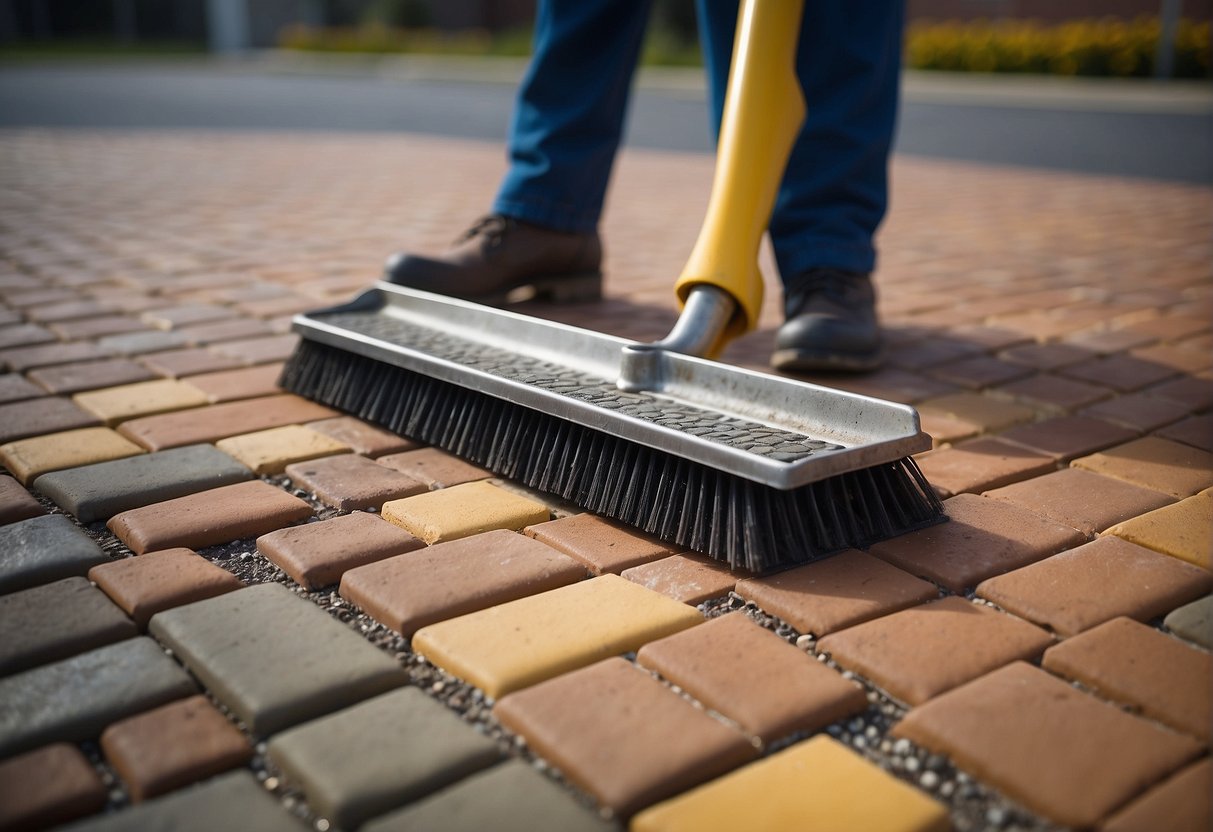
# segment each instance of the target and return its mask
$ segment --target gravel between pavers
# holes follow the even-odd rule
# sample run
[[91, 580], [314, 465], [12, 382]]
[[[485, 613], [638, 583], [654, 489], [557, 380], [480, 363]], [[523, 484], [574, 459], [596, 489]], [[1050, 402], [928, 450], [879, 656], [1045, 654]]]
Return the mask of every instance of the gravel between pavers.
[[[1061, 830], [954, 767], [945, 757], [925, 751], [905, 739], [890, 739], [888, 732], [907, 710], [889, 698], [866, 680], [841, 668], [816, 649], [816, 640], [732, 593], [697, 606], [707, 619], [738, 611], [863, 686], [870, 706], [863, 713], [827, 726], [824, 731], [895, 777], [910, 784], [946, 805], [955, 831], [1004, 830], [1011, 832], [1055, 832]], [[405, 668], [410, 684], [426, 692], [497, 743], [503, 754], [527, 760], [534, 768], [561, 785], [577, 801], [593, 811], [596, 802], [565, 780], [560, 772], [530, 750], [524, 739], [503, 728], [491, 714], [493, 701], [476, 688], [441, 670], [410, 649], [409, 640], [379, 623], [339, 596], [335, 586], [308, 592], [256, 550], [255, 539], [246, 539], [198, 550], [199, 554], [250, 584], [277, 582], [306, 598], [392, 656]], [[286, 783], [284, 777], [267, 759], [265, 742], [254, 742], [255, 754], [249, 765], [259, 781], [279, 798], [284, 808], [319, 832], [328, 832], [331, 824], [312, 810], [302, 792]], [[78, 744], [102, 778], [110, 796], [106, 811], [118, 811], [131, 805], [126, 788], [102, 755], [96, 741]], [[77, 525], [93, 538], [111, 560], [136, 556], [100, 522]], [[345, 514], [324, 504], [307, 491], [296, 488], [284, 475], [261, 479], [307, 501], [315, 510], [311, 523]], [[493, 480], [506, 487], [558, 506], [554, 513], [562, 517], [576, 508], [507, 481]], [[764, 755], [776, 752], [811, 735], [800, 731], [764, 748]], [[253, 741], [246, 727], [207, 692], [213, 704]], [[48, 512], [64, 514], [52, 501], [34, 493]], [[697, 707], [703, 707], [688, 694], [653, 675]]]

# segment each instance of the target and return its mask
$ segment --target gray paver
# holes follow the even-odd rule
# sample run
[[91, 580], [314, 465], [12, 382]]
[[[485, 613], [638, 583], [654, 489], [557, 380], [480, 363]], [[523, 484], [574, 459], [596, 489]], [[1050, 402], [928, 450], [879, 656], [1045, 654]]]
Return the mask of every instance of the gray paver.
[[213, 832], [219, 830], [247, 830], [258, 832], [302, 832], [308, 828], [292, 815], [245, 770], [220, 776], [197, 786], [185, 789], [117, 813], [99, 816], [65, 828], [74, 832]]
[[8, 373], [0, 375], [0, 403], [7, 403], [43, 397], [47, 395], [47, 391], [29, 381], [19, 373]]
[[138, 632], [133, 622], [98, 589], [84, 577], [74, 577], [0, 597], [0, 675], [9, 675], [29, 668], [63, 659], [100, 646], [136, 636]]
[[101, 548], [66, 517], [59, 515], [48, 515], [25, 520], [0, 527], [0, 593], [7, 593], [68, 577], [86, 574], [91, 567], [106, 560]]
[[1206, 649], [1213, 650], [1213, 594], [1179, 607], [1166, 616], [1164, 623], [1167, 628], [1177, 635]]
[[214, 695], [241, 719], [253, 734], [264, 736], [328, 713], [403, 684], [407, 678], [397, 662], [313, 604], [278, 584], [262, 584], [159, 613], [151, 619], [149, 632], [169, 646]]
[[156, 642], [146, 637], [137, 637], [88, 652], [63, 661], [26, 671], [0, 681], [0, 755], [6, 756], [57, 741], [78, 741], [95, 737], [109, 724], [122, 718], [197, 692], [195, 685], [184, 670], [169, 658]]
[[480, 832], [491, 829], [495, 832], [534, 832], [538, 830], [559, 830], [563, 832], [610, 832], [620, 827], [601, 818], [591, 809], [580, 805], [569, 793], [522, 761], [512, 760], [468, 778], [421, 801], [371, 822], [362, 828], [362, 832]]
[[68, 399], [56, 396], [47, 396], [42, 398], [0, 405], [0, 444], [32, 436], [100, 425], [101, 421], [94, 415], [84, 410]]
[[105, 519], [127, 510], [251, 479], [251, 470], [209, 444], [199, 444], [48, 473], [40, 476], [33, 486], [83, 522]]
[[301, 785], [310, 802], [320, 814], [342, 828], [355, 828], [367, 820], [422, 797], [499, 761], [496, 744], [415, 687], [397, 690], [286, 732], [269, 743], [269, 756], [292, 781]]

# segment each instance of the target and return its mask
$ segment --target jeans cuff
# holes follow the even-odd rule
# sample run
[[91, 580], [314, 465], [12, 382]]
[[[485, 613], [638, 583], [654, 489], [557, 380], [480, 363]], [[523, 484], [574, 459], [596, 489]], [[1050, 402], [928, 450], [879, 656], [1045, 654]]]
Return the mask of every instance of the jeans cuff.
[[537, 198], [523, 199], [499, 197], [493, 202], [492, 212], [552, 230], [573, 233], [590, 233], [597, 229], [599, 217], [597, 213], [580, 215], [569, 208], [546, 200]]

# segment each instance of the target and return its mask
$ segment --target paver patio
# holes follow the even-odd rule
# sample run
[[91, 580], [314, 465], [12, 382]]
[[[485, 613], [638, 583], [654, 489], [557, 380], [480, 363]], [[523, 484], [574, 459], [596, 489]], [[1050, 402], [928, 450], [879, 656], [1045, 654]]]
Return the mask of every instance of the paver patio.
[[[486, 207], [505, 162], [495, 145], [406, 135], [0, 131], [0, 455], [10, 476], [0, 476], [0, 827], [34, 828], [79, 819], [95, 830], [190, 822], [218, 828], [485, 828], [486, 817], [505, 829], [781, 829], [809, 821], [828, 829], [1207, 829], [1210, 822], [1210, 534], [1213, 521], [1213, 189], [899, 158], [877, 280], [890, 364], [872, 375], [812, 380], [918, 406], [936, 447], [920, 458], [953, 521], [772, 576], [732, 572], [468, 464], [277, 389], [277, 368], [293, 347], [289, 315], [340, 301], [371, 281], [384, 254], [402, 247], [439, 250]], [[712, 173], [705, 156], [631, 151], [620, 159], [604, 229], [609, 259], [602, 303], [519, 310], [627, 337], [660, 338], [675, 317], [669, 288], [696, 236]], [[780, 306], [768, 251], [768, 292], [758, 332], [729, 346], [724, 361], [764, 368]]]

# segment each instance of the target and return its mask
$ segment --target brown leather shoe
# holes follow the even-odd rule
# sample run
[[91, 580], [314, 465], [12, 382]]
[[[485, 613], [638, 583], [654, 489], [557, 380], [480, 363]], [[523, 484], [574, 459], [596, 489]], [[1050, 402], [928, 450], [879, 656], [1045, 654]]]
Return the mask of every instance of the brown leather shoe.
[[489, 304], [499, 304], [539, 298], [559, 302], [600, 300], [602, 246], [597, 233], [569, 233], [552, 230], [499, 215], [490, 215], [480, 219], [442, 256], [431, 258], [402, 252], [390, 256], [385, 267], [385, 280], [403, 286]]

